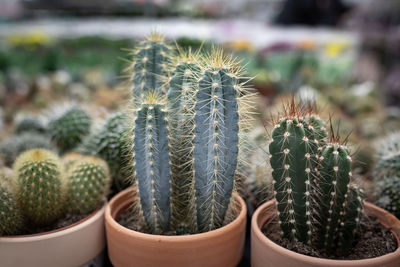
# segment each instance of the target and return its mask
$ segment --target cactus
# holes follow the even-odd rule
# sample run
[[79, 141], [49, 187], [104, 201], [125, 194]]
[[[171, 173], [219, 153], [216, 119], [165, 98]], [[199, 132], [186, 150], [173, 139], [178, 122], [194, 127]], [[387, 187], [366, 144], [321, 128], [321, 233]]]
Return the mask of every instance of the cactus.
[[52, 146], [48, 138], [40, 134], [32, 132], [25, 132], [21, 134], [13, 136], [5, 140], [0, 143], [0, 157], [4, 162], [5, 165], [10, 167], [13, 163], [18, 155], [27, 150], [37, 148], [52, 149]]
[[112, 177], [116, 188], [119, 191], [129, 186], [129, 182], [126, 178], [129, 167], [127, 163], [129, 162], [129, 150], [126, 149], [130, 146], [128, 135], [129, 131], [128, 124], [128, 115], [122, 112], [115, 112], [109, 116], [100, 130], [87, 137], [82, 144], [77, 150], [80, 153], [87, 155], [91, 155], [99, 157], [106, 161], [109, 165], [111, 177]]
[[375, 201], [377, 205], [385, 209], [393, 214], [400, 219], [400, 177], [396, 176], [392, 176], [390, 177], [384, 177], [377, 186], [377, 190], [380, 197]]
[[59, 148], [61, 153], [67, 152], [71, 150], [81, 143], [85, 136], [89, 134], [90, 130], [91, 123], [91, 119], [87, 113], [81, 108], [77, 106], [70, 106], [60, 112], [51, 118], [48, 127], [50, 135], [52, 140]]
[[152, 233], [161, 233], [169, 230], [171, 213], [170, 208], [170, 188], [171, 164], [169, 156], [170, 152], [168, 136], [167, 115], [162, 104], [157, 102], [158, 97], [154, 95], [149, 95], [147, 99], [135, 113], [135, 120], [133, 142], [135, 176], [137, 180], [140, 199], [140, 205], [147, 225]]
[[41, 119], [33, 117], [26, 116], [24, 117], [19, 118], [16, 120], [15, 131], [14, 129], [15, 134], [20, 134], [26, 132], [35, 132], [41, 134], [45, 134], [47, 129], [46, 129], [45, 125]]
[[85, 214], [94, 210], [103, 203], [109, 190], [110, 178], [108, 167], [106, 162], [99, 158], [90, 156], [82, 157], [69, 168], [68, 177], [69, 204], [68, 205], [69, 211], [75, 214]]
[[136, 104], [140, 105], [142, 99], [150, 93], [162, 94], [166, 94], [166, 78], [169, 74], [169, 65], [171, 61], [171, 49], [165, 41], [163, 35], [156, 33], [152, 33], [142, 42], [140, 44], [138, 48], [134, 53], [135, 57], [132, 67], [133, 99]]
[[39, 225], [48, 224], [59, 218], [62, 214], [65, 203], [66, 180], [62, 173], [62, 168], [60, 160], [57, 155], [50, 151], [42, 149], [34, 149], [25, 152], [19, 156], [13, 166], [14, 172], [13, 187], [15, 188], [16, 198], [23, 213], [32, 223]]
[[395, 176], [400, 176], [400, 131], [398, 132], [394, 132], [388, 135], [384, 138], [379, 141], [376, 145], [377, 157], [377, 163], [375, 167], [374, 176], [377, 181], [381, 180], [382, 177]]
[[83, 155], [78, 153], [73, 152], [69, 152], [71, 153], [64, 154], [61, 159], [62, 164], [64, 172], [65, 173], [66, 173], [70, 170], [71, 166], [72, 166], [77, 162], [83, 157]]
[[194, 195], [193, 192], [193, 176], [194, 176], [192, 159], [193, 155], [194, 121], [194, 113], [195, 95], [197, 88], [197, 78], [200, 72], [197, 55], [193, 55], [190, 51], [186, 54], [181, 54], [178, 62], [170, 82], [170, 87], [168, 93], [169, 127], [171, 130], [171, 147], [172, 175], [171, 179], [172, 189], [172, 221], [175, 228], [193, 229], [195, 226], [195, 217], [192, 204]]
[[297, 240], [323, 249], [328, 253], [338, 252], [344, 254], [348, 252], [355, 235], [362, 211], [363, 197], [362, 191], [350, 183], [351, 177], [351, 158], [347, 147], [339, 142], [339, 137], [332, 131], [328, 141], [326, 131], [323, 122], [314, 114], [303, 111], [301, 105], [296, 105], [293, 98], [291, 103], [283, 115], [275, 125], [272, 135], [272, 140], [269, 147], [271, 155], [270, 162], [273, 169], [274, 186], [279, 218], [279, 222], [283, 236], [292, 240]]
[[23, 217], [21, 212], [18, 206], [14, 195], [13, 195], [9, 179], [4, 173], [0, 173], [0, 236], [17, 234], [21, 230], [23, 226]]

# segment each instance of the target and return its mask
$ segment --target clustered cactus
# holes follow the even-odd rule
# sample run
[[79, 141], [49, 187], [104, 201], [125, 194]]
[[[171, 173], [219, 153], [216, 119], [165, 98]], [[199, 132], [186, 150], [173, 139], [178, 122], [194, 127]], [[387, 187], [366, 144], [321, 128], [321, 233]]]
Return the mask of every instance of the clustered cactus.
[[[216, 49], [201, 59], [197, 54], [181, 52], [176, 58], [160, 34], [153, 34], [140, 45], [133, 66], [133, 91], [134, 123], [132, 133], [133, 144], [132, 161], [135, 170], [134, 176], [138, 186], [139, 199], [136, 203], [137, 210], [142, 217], [150, 233], [163, 233], [170, 231], [189, 233], [206, 232], [223, 226], [230, 217], [232, 198], [232, 194], [235, 190], [239, 163], [239, 133], [243, 128], [245, 103], [251, 95], [244, 86], [238, 64], [220, 50]], [[157, 66], [151, 65], [152, 71], [150, 74], [144, 62], [148, 62], [150, 58], [143, 57], [148, 50], [157, 51], [156, 55], [160, 54], [156, 61]], [[143, 87], [144, 74], [148, 80], [161, 79]]]
[[[18, 234], [20, 230], [28, 229], [33, 226], [47, 226], [59, 219], [67, 212], [74, 214], [84, 214], [95, 210], [104, 200], [108, 191], [110, 179], [107, 165], [102, 159], [93, 157], [79, 156], [79, 160], [72, 160], [70, 155], [68, 160], [62, 160], [53, 152], [43, 149], [32, 149], [23, 153], [18, 157], [13, 166], [13, 176], [6, 180], [4, 175], [0, 175], [0, 196], [1, 200], [0, 205], [0, 234]], [[12, 218], [12, 224], [9, 223]]]
[[297, 106], [294, 101], [286, 108], [285, 113], [276, 123], [271, 135], [272, 139], [269, 146], [269, 151], [271, 155], [270, 161], [274, 183], [274, 193], [277, 204], [280, 225], [283, 237], [324, 248], [327, 253], [337, 252], [346, 253], [354, 238], [363, 204], [363, 198], [360, 190], [350, 183], [351, 173], [351, 158], [346, 146], [339, 143], [339, 139], [332, 134], [328, 141], [324, 122], [309, 111], [302, 111], [301, 107]]

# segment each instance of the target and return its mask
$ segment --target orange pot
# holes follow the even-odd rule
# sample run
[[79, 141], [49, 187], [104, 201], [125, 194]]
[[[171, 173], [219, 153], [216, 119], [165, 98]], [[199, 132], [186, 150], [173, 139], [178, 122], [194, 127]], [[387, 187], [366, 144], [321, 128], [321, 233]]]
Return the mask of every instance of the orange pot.
[[245, 202], [237, 194], [235, 197], [240, 204], [241, 208], [237, 218], [231, 223], [216, 230], [204, 233], [182, 236], [168, 236], [147, 234], [131, 230], [124, 227], [114, 220], [134, 202], [133, 193], [134, 188], [128, 188], [115, 196], [109, 203], [106, 209], [105, 215], [107, 240], [109, 256], [113, 265], [117, 267], [129, 266], [148, 267], [152, 266], [157, 267], [225, 267], [236, 266], [242, 257], [244, 246], [246, 222], [246, 209]]
[[[255, 212], [252, 218], [251, 225], [251, 263], [252, 267], [270, 267], [274, 266], [279, 267], [322, 267], [333, 266], [348, 267], [355, 266], [370, 267], [375, 266], [396, 267], [400, 266], [400, 248], [398, 248], [392, 253], [375, 258], [359, 260], [335, 260], [318, 258], [304, 255], [289, 250], [278, 245], [265, 236], [261, 231], [262, 226], [267, 222], [272, 219], [274, 215], [272, 212], [274, 210], [275, 200], [270, 200], [259, 207]], [[381, 224], [392, 231], [396, 237], [398, 245], [400, 244], [399, 238], [400, 234], [400, 221], [390, 213], [370, 203], [365, 203], [365, 211], [368, 216], [373, 216], [377, 217]]]
[[63, 267], [80, 266], [89, 262], [101, 253], [105, 248], [104, 218], [105, 204], [102, 208], [97, 210], [84, 219], [73, 224], [53, 231], [31, 235], [12, 236], [0, 237], [0, 266], [5, 267], [37, 266], [44, 267]]

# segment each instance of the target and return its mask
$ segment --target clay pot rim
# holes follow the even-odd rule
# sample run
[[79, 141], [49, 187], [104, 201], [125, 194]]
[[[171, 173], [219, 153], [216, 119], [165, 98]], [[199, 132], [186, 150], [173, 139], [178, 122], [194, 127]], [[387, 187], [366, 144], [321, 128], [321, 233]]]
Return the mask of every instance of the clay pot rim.
[[109, 224], [109, 226], [114, 228], [126, 235], [130, 236], [132, 238], [136, 238], [144, 240], [154, 240], [154, 242], [179, 242], [194, 241], [202, 239], [206, 239], [210, 237], [214, 237], [220, 235], [225, 235], [226, 233], [238, 228], [242, 224], [246, 221], [247, 217], [247, 208], [245, 203], [243, 199], [236, 193], [234, 193], [234, 197], [238, 202], [241, 209], [237, 217], [233, 221], [226, 225], [214, 230], [208, 232], [186, 235], [174, 236], [170, 236], [144, 233], [137, 231], [132, 230], [125, 227], [121, 225], [115, 220], [113, 216], [120, 214], [121, 210], [125, 209], [127, 205], [131, 205], [133, 199], [129, 198], [123, 202], [112, 211], [111, 208], [119, 199], [124, 197], [128, 194], [132, 194], [133, 189], [135, 188], [131, 187], [124, 190], [120, 192], [112, 198], [106, 206], [105, 215], [106, 224]]
[[104, 213], [106, 208], [107, 202], [105, 202], [103, 206], [97, 209], [90, 214], [86, 217], [76, 222], [66, 226], [56, 229], [49, 231], [28, 235], [22, 235], [6, 236], [0, 237], [0, 241], [13, 242], [26, 242], [42, 240], [54, 238], [61, 236], [66, 235], [72, 232], [74, 232], [91, 224], [95, 221], [102, 217]]
[[[397, 241], [397, 248], [394, 252], [383, 255], [378, 257], [372, 258], [363, 259], [355, 260], [338, 260], [314, 257], [298, 253], [285, 248], [277, 244], [264, 235], [261, 230], [261, 227], [265, 224], [267, 220], [262, 221], [258, 225], [258, 218], [262, 212], [265, 212], [266, 208], [274, 204], [276, 200], [272, 199], [263, 204], [257, 208], [252, 217], [251, 224], [251, 231], [256, 235], [258, 239], [262, 240], [270, 249], [274, 250], [278, 253], [302, 262], [306, 261], [311, 264], [317, 264], [321, 266], [344, 266], [342, 265], [365, 266], [362, 264], [375, 264], [373, 263], [379, 264], [383, 262], [381, 261], [388, 262], [392, 261], [395, 259], [400, 257], [400, 244], [399, 237], [396, 233], [392, 231]], [[365, 202], [364, 205], [369, 208], [388, 213], [388, 212], [376, 206], [371, 203]]]

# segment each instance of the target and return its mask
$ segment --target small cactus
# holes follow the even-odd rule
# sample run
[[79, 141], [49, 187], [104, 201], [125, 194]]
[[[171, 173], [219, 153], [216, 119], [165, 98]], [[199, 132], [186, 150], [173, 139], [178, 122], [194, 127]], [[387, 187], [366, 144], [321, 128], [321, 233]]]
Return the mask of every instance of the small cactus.
[[84, 155], [74, 152], [69, 152], [71, 153], [64, 154], [61, 159], [62, 164], [63, 168], [63, 169], [65, 173], [69, 171], [71, 167], [72, 166], [76, 163], [81, 160]]
[[142, 99], [151, 93], [162, 94], [166, 94], [166, 78], [169, 74], [169, 65], [171, 62], [171, 54], [172, 50], [165, 41], [164, 36], [158, 33], [152, 33], [143, 41], [139, 45], [134, 54], [135, 58], [132, 67], [133, 98], [134, 102], [140, 105]]
[[400, 177], [396, 176], [389, 177], [385, 177], [381, 180], [377, 186], [377, 191], [379, 191], [379, 196], [377, 200], [376, 199], [376, 204], [381, 207], [395, 215], [396, 217], [400, 218]]
[[377, 163], [375, 167], [374, 176], [377, 182], [383, 177], [394, 176], [400, 176], [400, 131], [398, 132], [394, 132], [388, 135], [382, 139], [376, 144], [377, 158]]
[[24, 215], [33, 223], [39, 225], [43, 225], [48, 224], [57, 219], [61, 216], [65, 205], [66, 180], [62, 172], [62, 168], [60, 160], [57, 155], [50, 151], [42, 149], [34, 149], [25, 152], [19, 156], [13, 166], [14, 171], [13, 188], [14, 186], [17, 201]]
[[14, 129], [15, 134], [20, 134], [26, 132], [35, 132], [41, 134], [45, 134], [47, 130], [45, 125], [41, 119], [34, 117], [24, 116], [26, 117], [23, 117], [17, 118], [15, 126], [15, 131]]
[[103, 203], [108, 192], [110, 183], [110, 177], [108, 167], [106, 162], [99, 158], [90, 156], [82, 157], [72, 165], [69, 169], [67, 177], [68, 182], [69, 200], [68, 207], [69, 211], [75, 214], [85, 214], [94, 210]]
[[91, 119], [87, 113], [81, 108], [77, 106], [71, 106], [60, 112], [56, 115], [51, 118], [48, 125], [49, 132], [51, 139], [57, 146], [62, 154], [71, 150], [80, 144], [84, 138], [86, 136], [90, 133]]
[[13, 195], [9, 179], [4, 173], [0, 173], [0, 236], [17, 234], [21, 230], [23, 226], [23, 217], [21, 212], [18, 206], [14, 195]]
[[51, 149], [53, 148], [48, 138], [40, 134], [33, 132], [24, 132], [24, 133], [10, 137], [4, 140], [0, 144], [0, 157], [4, 162], [5, 166], [11, 167], [18, 155], [25, 151], [36, 148]]

